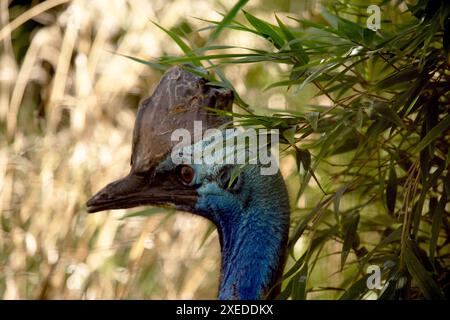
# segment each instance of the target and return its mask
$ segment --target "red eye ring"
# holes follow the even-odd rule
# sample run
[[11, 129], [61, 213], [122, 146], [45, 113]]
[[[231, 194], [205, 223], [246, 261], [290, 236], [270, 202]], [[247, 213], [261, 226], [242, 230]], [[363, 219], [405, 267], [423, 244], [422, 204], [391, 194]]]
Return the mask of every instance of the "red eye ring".
[[188, 185], [193, 181], [195, 176], [195, 172], [193, 168], [191, 166], [185, 165], [181, 165], [177, 167], [177, 175], [180, 180], [183, 184]]

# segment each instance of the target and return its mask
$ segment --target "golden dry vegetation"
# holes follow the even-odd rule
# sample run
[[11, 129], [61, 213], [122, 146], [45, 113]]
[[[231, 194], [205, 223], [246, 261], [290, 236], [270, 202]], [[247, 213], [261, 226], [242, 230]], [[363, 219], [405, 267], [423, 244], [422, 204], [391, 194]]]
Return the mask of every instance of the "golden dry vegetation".
[[[131, 146], [131, 134], [138, 102], [151, 93], [162, 73], [117, 54], [125, 54], [143, 58], [157, 57], [167, 53], [180, 54], [175, 44], [150, 21], [156, 21], [166, 28], [181, 27], [188, 23], [190, 28], [201, 28], [205, 23], [190, 17], [221, 19], [218, 13], [233, 5], [233, 1], [177, 0], [171, 1], [127, 0], [50, 0], [23, 5], [7, 0], [0, 0], [0, 125], [2, 138], [0, 144], [0, 299], [57, 299], [168, 298], [172, 299], [215, 298], [218, 281], [219, 248], [216, 233], [204, 239], [209, 224], [200, 218], [181, 213], [169, 216], [162, 214], [124, 219], [125, 209], [88, 216], [84, 203], [95, 192], [107, 183], [127, 173]], [[246, 90], [245, 77], [248, 67], [229, 67], [227, 73], [237, 89], [251, 99], [256, 99], [257, 91]], [[265, 94], [272, 107], [284, 107], [284, 97], [275, 93]], [[229, 42], [239, 45], [254, 45], [257, 40], [246, 35], [241, 38], [228, 38]], [[193, 43], [205, 41], [201, 34], [195, 33], [189, 38]]]

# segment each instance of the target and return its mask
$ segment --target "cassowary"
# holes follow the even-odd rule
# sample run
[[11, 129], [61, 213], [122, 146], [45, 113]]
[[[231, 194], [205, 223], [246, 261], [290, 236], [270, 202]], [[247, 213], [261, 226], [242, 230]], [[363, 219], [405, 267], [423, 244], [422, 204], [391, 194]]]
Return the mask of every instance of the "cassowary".
[[[283, 271], [289, 226], [289, 203], [286, 187], [279, 171], [274, 175], [261, 175], [258, 165], [244, 165], [237, 177], [232, 179], [232, 171], [237, 165], [223, 164], [175, 164], [172, 160], [171, 153], [175, 143], [170, 139], [174, 129], [183, 128], [193, 133], [193, 121], [202, 121], [204, 130], [211, 128], [219, 128], [231, 119], [206, 111], [205, 106], [225, 110], [231, 110], [233, 95], [229, 90], [209, 85], [205, 79], [177, 66], [168, 70], [155, 90], [153, 95], [142, 103], [138, 111], [134, 130], [131, 161], [131, 171], [127, 176], [106, 186], [87, 202], [88, 212], [94, 212], [111, 209], [128, 208], [145, 205], [162, 206], [173, 205], [178, 209], [196, 214], [209, 219], [217, 227], [221, 248], [221, 272], [218, 298], [250, 300], [272, 298], [279, 292], [279, 281]], [[194, 138], [194, 144], [207, 141]]]

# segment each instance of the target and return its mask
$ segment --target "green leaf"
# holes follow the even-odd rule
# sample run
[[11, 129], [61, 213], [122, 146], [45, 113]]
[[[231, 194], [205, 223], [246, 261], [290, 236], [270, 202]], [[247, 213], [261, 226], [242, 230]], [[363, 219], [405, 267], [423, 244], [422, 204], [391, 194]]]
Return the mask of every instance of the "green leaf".
[[286, 300], [290, 297], [292, 290], [293, 284], [292, 280], [290, 281], [289, 281], [285, 288], [276, 298], [276, 300]]
[[296, 126], [292, 126], [291, 128], [287, 129], [282, 132], [283, 136], [290, 145], [295, 145], [295, 140]]
[[392, 232], [381, 240], [375, 247], [372, 251], [371, 251], [365, 256], [363, 262], [360, 264], [361, 268], [360, 266], [361, 269], [363, 265], [367, 264], [370, 258], [381, 249], [392, 243], [397, 243], [400, 241], [402, 232], [402, 228], [400, 227]]
[[340, 202], [343, 195], [349, 186], [345, 185], [341, 187], [340, 187], [336, 192], [334, 196], [334, 200], [333, 202], [335, 214], [338, 214], [339, 212]]
[[321, 144], [320, 149], [320, 151], [316, 158], [316, 163], [320, 163], [318, 162], [324, 158], [322, 157], [326, 156], [326, 154], [332, 152], [331, 147], [336, 141], [336, 140], [340, 138], [342, 133], [346, 127], [341, 123], [340, 122], [331, 132], [327, 129], [326, 135], [323, 135], [320, 140]]
[[311, 127], [314, 131], [317, 131], [318, 127], [318, 122], [320, 114], [319, 112], [309, 112], [305, 114], [305, 116], [306, 120], [310, 123]]
[[426, 299], [430, 299], [433, 300], [437, 299], [441, 300], [445, 299], [444, 295], [442, 291], [435, 281], [430, 275], [416, 255], [413, 248], [416, 245], [410, 240], [408, 240], [405, 252], [405, 262], [408, 270], [417, 285], [420, 289], [424, 295]]
[[395, 124], [404, 129], [406, 129], [405, 125], [401, 119], [394, 110], [393, 110], [385, 103], [380, 101], [376, 101], [373, 105], [373, 110], [380, 114], [384, 118], [389, 121]]
[[203, 237], [201, 241], [200, 242], [199, 246], [197, 250], [200, 250], [206, 242], [207, 240], [216, 229], [215, 225], [214, 224], [210, 224], [205, 232]]
[[414, 149], [413, 148], [412, 154], [417, 154], [423, 149], [431, 143], [437, 139], [442, 136], [443, 132], [449, 127], [450, 127], [450, 116], [448, 115], [443, 119], [427, 133], [427, 134], [417, 145]]
[[241, 173], [243, 169], [246, 165], [247, 164], [242, 164], [244, 165], [240, 165], [236, 166], [231, 170], [230, 177], [228, 185], [228, 188], [232, 188], [231, 187], [234, 183]]
[[308, 274], [308, 265], [309, 264], [305, 263], [300, 270], [293, 278], [291, 281], [293, 282], [292, 291], [292, 299], [295, 300], [306, 300], [306, 289]]
[[353, 214], [345, 229], [343, 247], [342, 246], [341, 259], [341, 268], [342, 270], [344, 266], [349, 253], [352, 248], [354, 242], [357, 234], [357, 229], [360, 217], [359, 212]]
[[296, 155], [297, 165], [297, 169], [300, 170], [300, 162], [302, 165], [304, 170], [307, 172], [309, 171], [311, 164], [311, 155], [309, 151], [309, 150], [304, 149], [296, 148]]
[[277, 15], [275, 15], [278, 24], [289, 45], [289, 47], [295, 50], [295, 55], [298, 59], [300, 63], [297, 65], [306, 65], [309, 61], [309, 59], [307, 55], [299, 41], [292, 33], [290, 29], [279, 19]]
[[241, 8], [246, 5], [249, 0], [239, 0], [230, 10], [223, 18], [220, 23], [218, 23], [213, 32], [209, 37], [208, 40], [208, 44], [212, 42], [218, 38], [223, 29], [229, 25], [233, 20]]
[[284, 279], [287, 279], [293, 275], [294, 275], [297, 270], [299, 270], [305, 261], [305, 260], [308, 256], [306, 251], [295, 263], [283, 276]]
[[268, 23], [256, 17], [245, 11], [244, 10], [244, 14], [246, 18], [249, 22], [263, 37], [267, 38], [272, 41], [276, 48], [280, 49], [284, 44], [284, 41], [274, 28], [273, 26], [272, 26]]
[[324, 7], [322, 7], [321, 10], [321, 14], [322, 16], [328, 23], [333, 29], [337, 30], [339, 21], [339, 17], [333, 14]]
[[445, 167], [449, 167], [448, 166], [450, 163], [450, 148], [449, 148], [447, 153], [445, 163]]
[[348, 289], [346, 291], [340, 298], [340, 300], [354, 300], [359, 299], [369, 290], [367, 286], [367, 280], [370, 275], [366, 274], [364, 277], [353, 283], [351, 287]]
[[[166, 29], [155, 22], [152, 23], [169, 35], [186, 55], [190, 57], [194, 57], [195, 55], [192, 50], [181, 38], [178, 34], [170, 30]], [[198, 60], [194, 59], [193, 60], [189, 61], [198, 66], [201, 66], [201, 64]]]
[[333, 28], [322, 24], [313, 22], [308, 20], [300, 19], [294, 17], [288, 16], [288, 18], [298, 22], [302, 24], [305, 27], [309, 27], [328, 33], [332, 35], [336, 35], [340, 36], [339, 32]]
[[435, 257], [436, 250], [439, 234], [443, 221], [444, 214], [447, 201], [447, 196], [446, 192], [443, 192], [437, 205], [433, 213], [432, 218], [432, 225], [430, 241], [429, 248], [429, 256], [431, 261], [433, 261]]
[[398, 72], [396, 72], [390, 76], [378, 82], [376, 86], [379, 89], [387, 89], [412, 80], [417, 78], [417, 77], [419, 73], [416, 67], [408, 67]]
[[167, 65], [159, 63], [149, 61], [135, 57], [123, 54], [118, 53], [114, 53], [142, 64], [147, 65], [154, 68], [162, 71], [166, 71], [169, 67], [169, 65]]
[[363, 37], [364, 43], [366, 43], [368, 45], [372, 44], [373, 40], [375, 37], [376, 36], [376, 32], [367, 28], [364, 28], [363, 33]]
[[309, 150], [302, 149], [300, 153], [300, 156], [301, 162], [305, 171], [309, 171], [311, 167], [311, 154]]
[[330, 154], [331, 155], [336, 155], [346, 153], [350, 151], [355, 150], [360, 144], [360, 140], [359, 142], [358, 136], [355, 131], [355, 135], [350, 135], [350, 137], [347, 136], [342, 139], [341, 143], [338, 144]]
[[345, 35], [347, 38], [354, 42], [361, 42], [363, 39], [364, 33], [364, 29], [357, 24], [351, 21], [345, 19], [341, 17], [339, 17], [338, 24], [338, 31]]
[[292, 248], [300, 237], [301, 237], [311, 219], [319, 213], [329, 202], [332, 198], [332, 196], [329, 196], [324, 200], [318, 203], [301, 221], [296, 227], [290, 240], [288, 246], [290, 248]]
[[392, 163], [390, 167], [388, 180], [386, 188], [386, 201], [387, 207], [389, 214], [393, 214], [395, 210], [396, 199], [397, 195], [397, 177], [394, 163], [392, 160]]
[[391, 277], [386, 283], [381, 291], [379, 295], [378, 300], [396, 300], [397, 294], [399, 290], [397, 288], [399, 279], [402, 279], [399, 281], [404, 281], [404, 277]]

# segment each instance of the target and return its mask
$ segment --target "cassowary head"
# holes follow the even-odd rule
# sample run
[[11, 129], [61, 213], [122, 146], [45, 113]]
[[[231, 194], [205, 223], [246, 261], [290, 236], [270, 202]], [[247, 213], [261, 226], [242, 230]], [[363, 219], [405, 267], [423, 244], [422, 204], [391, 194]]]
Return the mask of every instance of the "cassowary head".
[[[283, 180], [278, 172], [273, 175], [261, 175], [259, 166], [255, 164], [245, 166], [237, 171], [239, 165], [211, 163], [177, 163], [173, 161], [173, 154], [183, 150], [187, 153], [192, 152], [197, 146], [202, 147], [211, 143], [213, 137], [202, 139], [195, 136], [194, 121], [202, 121], [203, 132], [210, 128], [217, 128], [232, 120], [206, 112], [205, 106], [225, 110], [231, 110], [233, 96], [231, 91], [208, 85], [204, 79], [184, 70], [180, 67], [174, 67], [165, 74], [152, 96], [143, 102], [138, 112], [134, 132], [130, 173], [124, 178], [109, 184], [90, 199], [87, 203], [89, 213], [111, 209], [128, 208], [145, 205], [165, 206], [170, 205], [182, 210], [198, 214], [212, 221], [218, 229], [222, 250], [221, 279], [219, 297], [226, 299], [257, 299], [265, 297], [271, 290], [282, 270], [289, 220], [289, 212], [287, 195]], [[194, 136], [194, 143], [186, 145], [177, 144], [170, 137], [175, 129], [185, 129]]]

